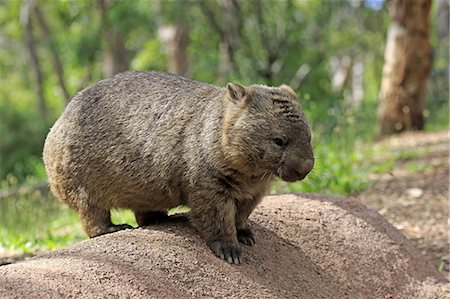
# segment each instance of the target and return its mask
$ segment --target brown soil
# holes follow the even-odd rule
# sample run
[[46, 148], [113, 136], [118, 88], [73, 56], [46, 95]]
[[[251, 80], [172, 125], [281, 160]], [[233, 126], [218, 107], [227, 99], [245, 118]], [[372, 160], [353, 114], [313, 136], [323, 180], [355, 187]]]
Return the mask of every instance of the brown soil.
[[446, 280], [412, 244], [396, 229], [377, 213], [352, 200], [302, 194], [298, 195], [267, 196], [252, 215], [251, 219], [257, 242], [254, 247], [242, 246], [245, 262], [241, 265], [231, 265], [215, 257], [191, 226], [186, 223], [173, 222], [145, 228], [123, 231], [84, 241], [68, 248], [42, 254], [30, 260], [0, 267], [0, 298], [50, 298], [65, 297], [88, 298], [312, 298], [443, 298], [448, 295], [444, 289]]
[[373, 175], [373, 185], [355, 198], [368, 207], [375, 209], [417, 246], [432, 262], [436, 268], [448, 275], [450, 255], [449, 250], [449, 203], [448, 199], [449, 191], [449, 131], [443, 131], [434, 133], [410, 133], [388, 139], [374, 145], [375, 151], [380, 152], [379, 158], [382, 163], [391, 157], [397, 157], [393, 170], [388, 174]]

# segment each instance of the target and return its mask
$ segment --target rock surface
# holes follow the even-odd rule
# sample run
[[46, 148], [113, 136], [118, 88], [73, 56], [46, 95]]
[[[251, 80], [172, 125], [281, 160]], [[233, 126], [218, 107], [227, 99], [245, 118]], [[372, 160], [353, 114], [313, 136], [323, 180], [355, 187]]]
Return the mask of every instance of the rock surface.
[[0, 267], [0, 298], [53, 298], [61, 297], [84, 298], [213, 298], [444, 298], [447, 281], [441, 273], [437, 272], [412, 244], [398, 231], [376, 212], [350, 200], [303, 194], [267, 196], [251, 216], [256, 242], [254, 247], [242, 247], [244, 261], [242, 265], [231, 265], [215, 257], [189, 224], [181, 222], [172, 222], [145, 228], [123, 231], [84, 241], [68, 248], [46, 253], [29, 260]]

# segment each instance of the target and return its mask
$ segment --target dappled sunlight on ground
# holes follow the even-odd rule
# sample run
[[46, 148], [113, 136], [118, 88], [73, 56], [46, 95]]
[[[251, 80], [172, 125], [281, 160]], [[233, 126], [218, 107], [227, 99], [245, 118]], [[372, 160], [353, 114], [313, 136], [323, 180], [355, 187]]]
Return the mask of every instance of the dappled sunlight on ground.
[[372, 178], [373, 184], [365, 191], [358, 195], [357, 199], [369, 207], [375, 209], [397, 228], [425, 254], [440, 271], [449, 273], [449, 203], [448, 199], [449, 189], [449, 133], [447, 130], [433, 133], [409, 133], [382, 141], [374, 145], [374, 149], [378, 151], [380, 160], [395, 156], [393, 169], [389, 173], [373, 174]]

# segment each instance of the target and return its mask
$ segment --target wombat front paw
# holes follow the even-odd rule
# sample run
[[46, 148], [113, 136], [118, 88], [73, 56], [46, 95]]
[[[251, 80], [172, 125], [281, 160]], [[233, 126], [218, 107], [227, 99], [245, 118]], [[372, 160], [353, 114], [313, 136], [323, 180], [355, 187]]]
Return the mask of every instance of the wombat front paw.
[[228, 241], [215, 241], [210, 244], [210, 247], [217, 256], [229, 262], [229, 263], [240, 264], [241, 262], [241, 253], [239, 248], [238, 245], [232, 244]]
[[251, 230], [247, 228], [243, 229], [238, 229], [237, 231], [237, 235], [238, 241], [248, 246], [252, 246], [255, 244], [255, 240], [253, 234]]

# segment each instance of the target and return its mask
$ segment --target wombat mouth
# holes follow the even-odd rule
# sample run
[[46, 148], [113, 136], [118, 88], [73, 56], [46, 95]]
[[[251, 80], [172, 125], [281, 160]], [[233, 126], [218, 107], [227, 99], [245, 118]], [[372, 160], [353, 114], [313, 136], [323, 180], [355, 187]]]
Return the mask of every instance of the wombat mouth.
[[293, 177], [285, 176], [280, 176], [281, 179], [286, 182], [294, 182], [303, 180], [306, 176], [307, 175], [304, 175], [300, 176]]
[[283, 168], [279, 168], [277, 172], [277, 176], [281, 179], [286, 182], [294, 182], [303, 180], [306, 177], [309, 172], [310, 171], [303, 173], [292, 169], [287, 171], [282, 169]]

